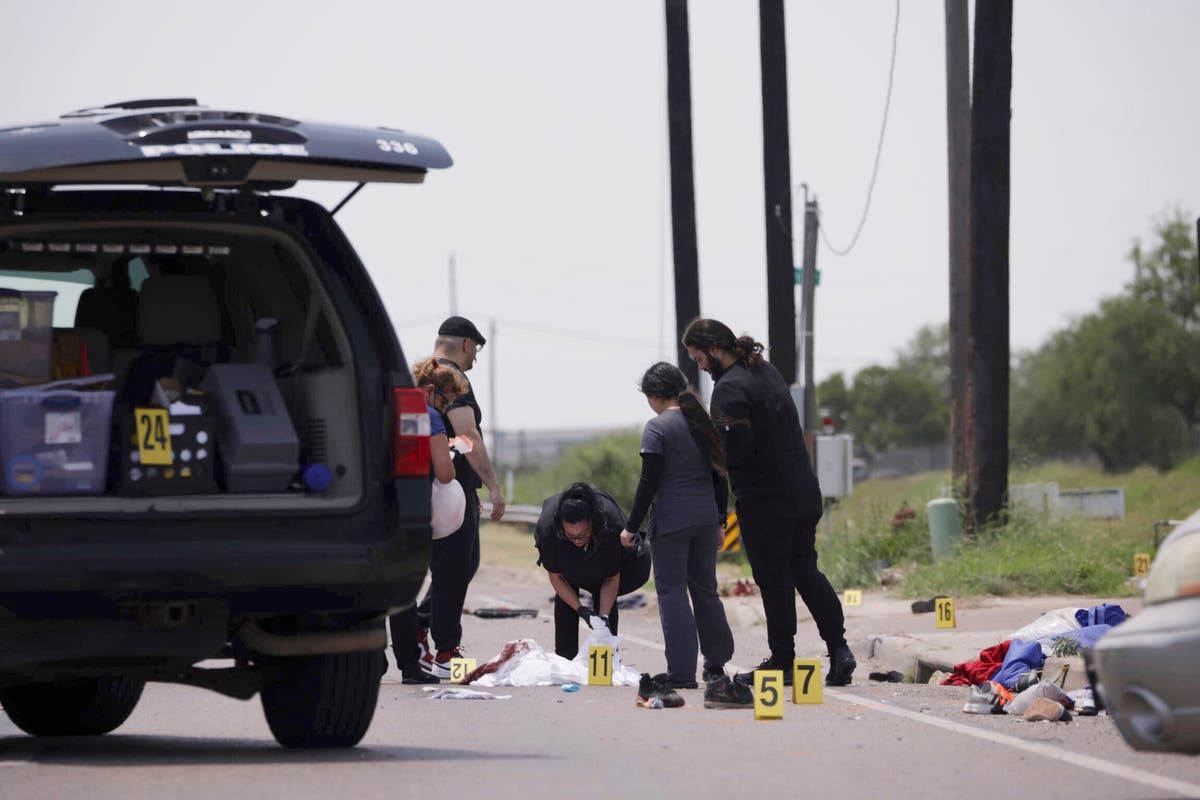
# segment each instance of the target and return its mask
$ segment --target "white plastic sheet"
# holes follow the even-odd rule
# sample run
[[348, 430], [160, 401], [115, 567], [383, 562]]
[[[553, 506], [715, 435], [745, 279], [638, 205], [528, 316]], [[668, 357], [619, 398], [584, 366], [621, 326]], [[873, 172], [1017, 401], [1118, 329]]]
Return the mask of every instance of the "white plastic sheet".
[[1056, 609], [1042, 615], [1038, 618], [1010, 635], [1008, 639], [1020, 639], [1024, 641], [1036, 641], [1040, 644], [1044, 654], [1049, 655], [1055, 638], [1070, 631], [1075, 630], [1081, 627], [1074, 614], [1080, 609], [1075, 606]]
[[534, 639], [523, 639], [508, 643], [491, 663], [497, 662], [495, 671], [485, 675], [472, 682], [472, 686], [485, 687], [512, 686], [516, 687], [539, 686], [556, 686], [571, 683], [586, 685], [588, 674], [586, 663], [589, 646], [596, 644], [613, 646], [614, 659], [613, 686], [636, 686], [641, 675], [638, 671], [623, 664], [620, 657], [619, 638], [604, 630], [592, 632], [573, 661], [545, 651]]

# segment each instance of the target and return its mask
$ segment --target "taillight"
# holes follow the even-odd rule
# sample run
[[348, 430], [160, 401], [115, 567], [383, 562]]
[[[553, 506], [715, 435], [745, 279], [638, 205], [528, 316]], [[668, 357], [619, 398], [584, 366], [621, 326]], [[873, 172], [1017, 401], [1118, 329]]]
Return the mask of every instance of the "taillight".
[[393, 393], [394, 425], [393, 456], [393, 475], [397, 478], [428, 476], [430, 471], [430, 425], [424, 392], [416, 388], [394, 388]]

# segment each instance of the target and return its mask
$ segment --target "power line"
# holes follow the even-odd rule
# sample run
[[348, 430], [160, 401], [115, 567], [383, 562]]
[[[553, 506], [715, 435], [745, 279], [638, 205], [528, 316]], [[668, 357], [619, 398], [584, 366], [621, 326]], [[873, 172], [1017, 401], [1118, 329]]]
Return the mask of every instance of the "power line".
[[877, 179], [889, 113], [894, 80], [894, 70], [897, 48], [899, 19], [900, 15], [900, 0], [896, 0], [896, 9], [893, 33], [891, 57], [888, 74], [888, 83], [879, 138], [875, 155], [873, 168], [867, 192], [864, 208], [856, 230], [848, 246], [843, 249], [835, 248], [826, 235], [824, 224], [819, 221], [819, 230], [826, 246], [836, 255], [845, 256], [854, 248], [865, 225], [871, 204], [873, 192]]

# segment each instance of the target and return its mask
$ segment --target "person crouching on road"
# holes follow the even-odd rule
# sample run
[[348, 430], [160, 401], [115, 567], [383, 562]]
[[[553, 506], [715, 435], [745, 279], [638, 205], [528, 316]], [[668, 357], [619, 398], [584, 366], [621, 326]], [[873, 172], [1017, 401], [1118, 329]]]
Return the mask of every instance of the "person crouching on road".
[[[620, 534], [626, 526], [625, 514], [611, 495], [580, 481], [545, 500], [535, 529], [535, 544], [539, 552], [538, 564], [545, 568], [555, 592], [555, 653], [572, 660], [579, 651], [578, 627], [580, 619], [592, 630], [603, 624], [612, 635], [617, 633], [619, 619], [616, 597], [640, 589], [649, 578], [652, 557], [644, 545], [627, 548], [622, 545]], [[595, 609], [584, 605], [580, 597], [581, 588], [591, 593]]]
[[661, 361], [647, 369], [639, 387], [656, 416], [645, 424], [641, 442], [642, 472], [622, 543], [630, 545], [653, 501], [653, 519], [649, 536], [668, 672], [653, 679], [674, 689], [696, 689], [697, 649], [704, 655], [703, 678], [706, 683], [706, 707], [736, 707], [753, 705], [753, 697], [747, 688], [731, 683], [723, 669], [734, 653], [734, 640], [717, 587], [716, 555], [722, 539], [728, 492], [719, 435], [702, 403], [690, 388], [685, 374], [673, 364]]
[[[799, 591], [827, 647], [830, 663], [825, 684], [838, 687], [850, 683], [856, 662], [845, 638], [843, 609], [836, 593], [817, 566], [816, 527], [823, 510], [820, 490], [805, 444], [797, 410], [787, 385], [777, 370], [762, 358], [763, 346], [748, 336], [736, 337], [726, 325], [713, 319], [697, 319], [688, 325], [682, 340], [694, 362], [714, 378], [711, 406], [712, 417], [722, 435], [727, 465], [745, 549], [762, 596], [770, 654], [757, 668], [784, 671], [786, 685], [791, 685], [797, 625], [794, 592]], [[737, 676], [740, 681], [753, 681], [753, 672]]]
[[[431, 481], [450, 485], [455, 479], [455, 468], [450, 454], [447, 432], [441, 415], [451, 403], [467, 391], [466, 384], [457, 371], [438, 363], [435, 358], [426, 358], [413, 366], [414, 383], [425, 393], [430, 426]], [[418, 613], [415, 605], [389, 617], [393, 653], [404, 684], [436, 684], [440, 682], [438, 677], [424, 672], [418, 659], [427, 648], [423, 635], [418, 632]]]

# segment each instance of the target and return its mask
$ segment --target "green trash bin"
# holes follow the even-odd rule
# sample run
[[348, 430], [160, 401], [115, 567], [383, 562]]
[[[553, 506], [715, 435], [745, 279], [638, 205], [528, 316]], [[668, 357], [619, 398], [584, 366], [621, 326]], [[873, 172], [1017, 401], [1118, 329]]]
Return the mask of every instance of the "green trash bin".
[[953, 553], [961, 543], [962, 533], [957, 502], [951, 498], [938, 498], [928, 502], [927, 508], [931, 537], [932, 552], [935, 562]]

